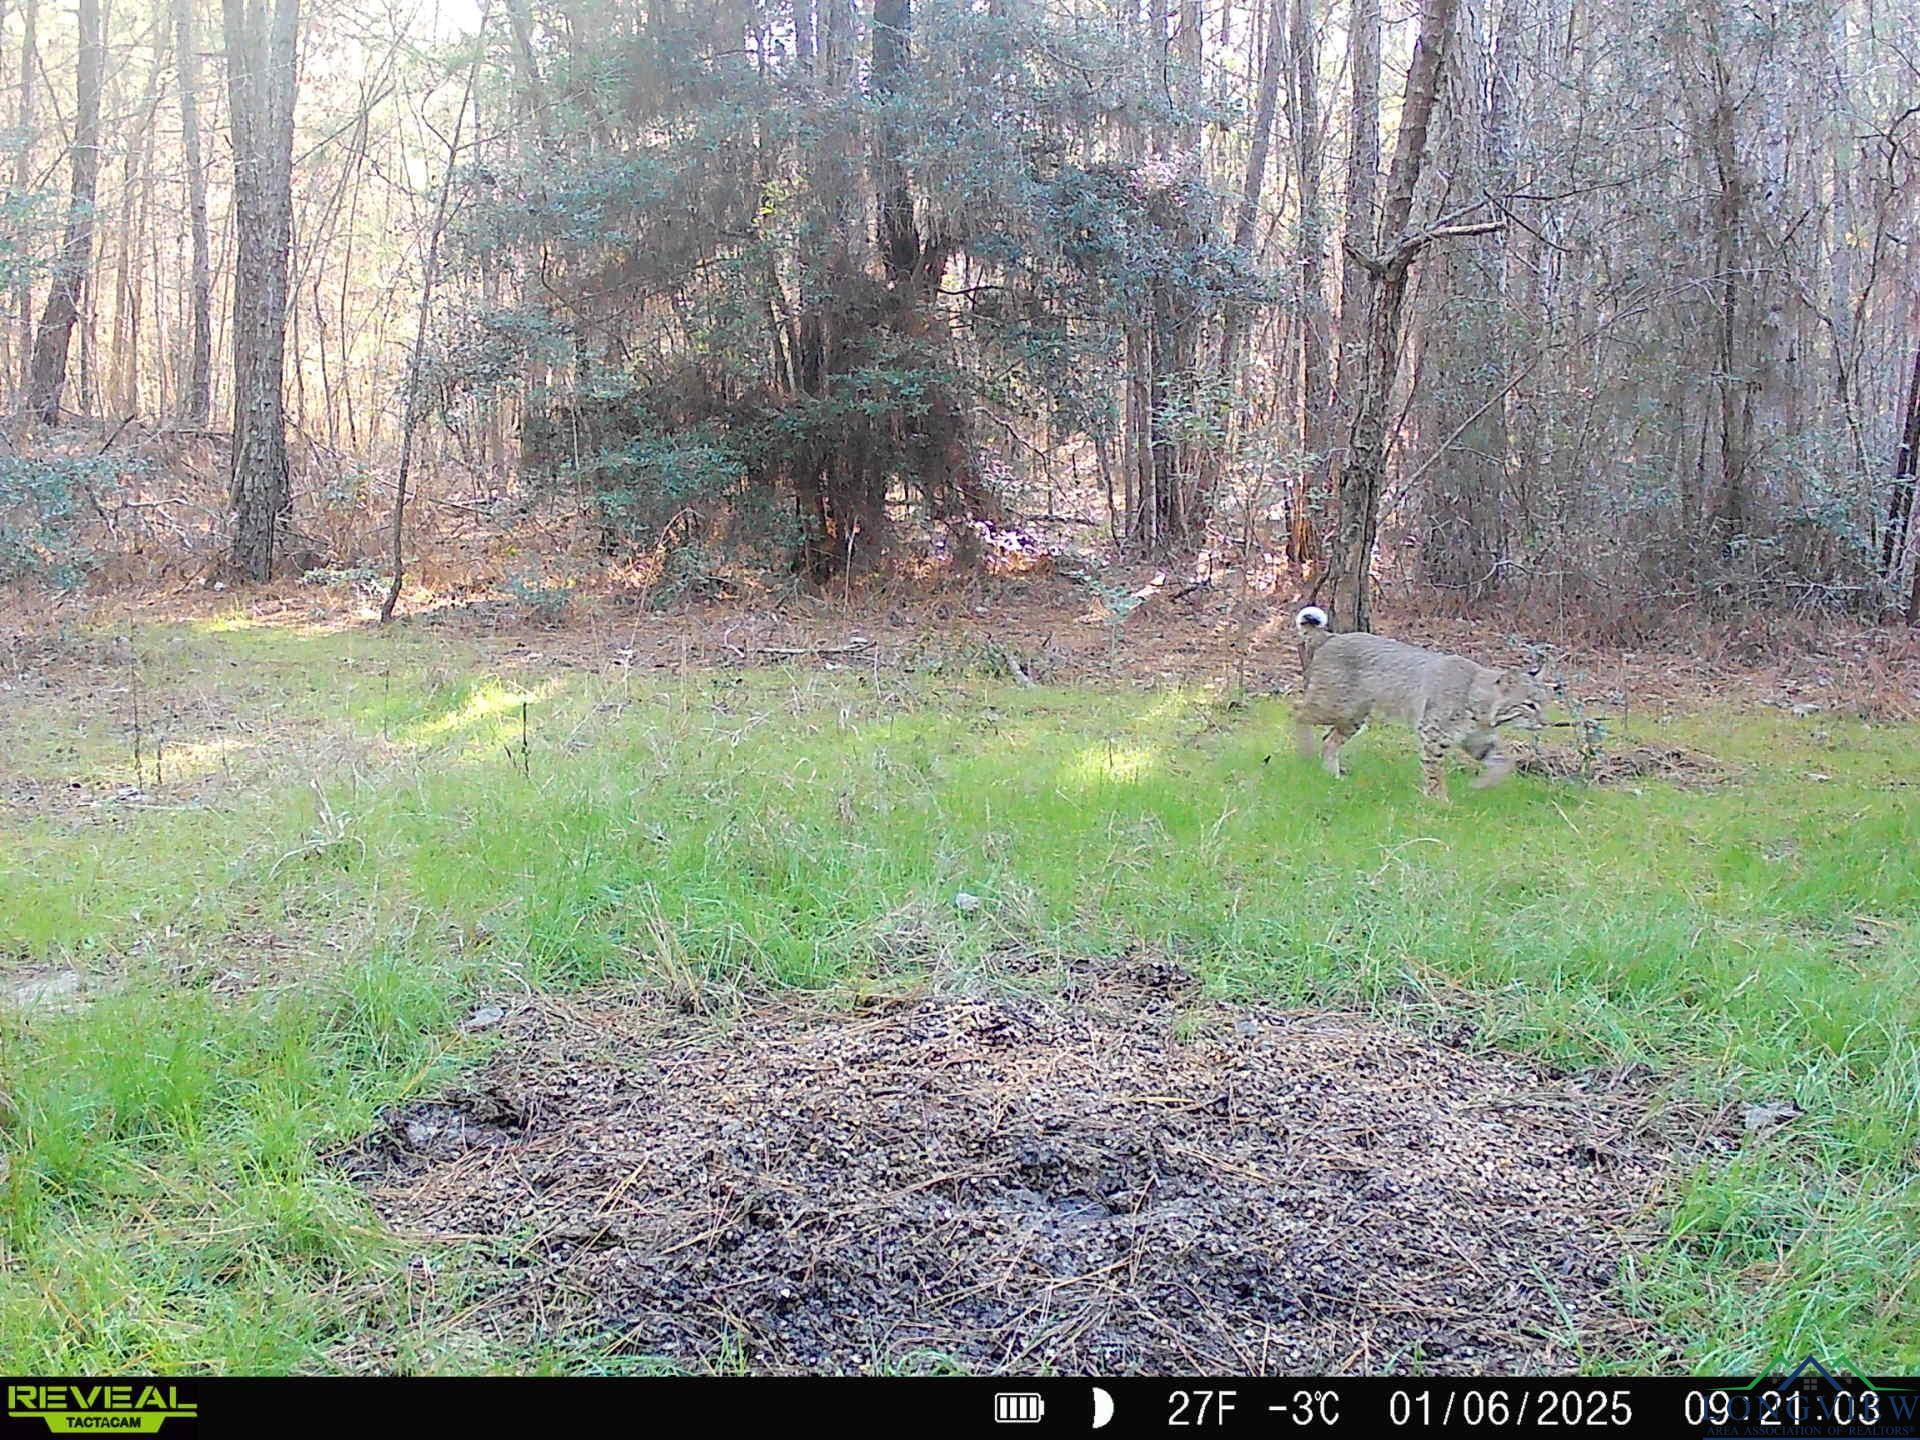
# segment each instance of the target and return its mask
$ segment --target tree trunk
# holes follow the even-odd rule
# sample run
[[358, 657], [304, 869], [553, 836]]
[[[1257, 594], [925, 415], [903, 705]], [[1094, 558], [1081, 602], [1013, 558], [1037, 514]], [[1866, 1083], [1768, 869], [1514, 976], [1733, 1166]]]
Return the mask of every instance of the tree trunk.
[[271, 576], [275, 553], [291, 509], [283, 385], [291, 220], [291, 150], [296, 78], [299, 0], [253, 0], [223, 0], [235, 167], [234, 199], [236, 254], [233, 312], [234, 394], [232, 500], [235, 516], [230, 562], [241, 577], [262, 582]]
[[[38, 65], [36, 34], [38, 0], [24, 0], [23, 13], [24, 29], [17, 128], [18, 142], [13, 174], [13, 188], [16, 195], [26, 195], [31, 179], [31, 155], [34, 135], [36, 70]], [[14, 313], [16, 332], [19, 395], [24, 399], [30, 387], [33, 340], [31, 282], [23, 266], [14, 286]]]
[[803, 68], [812, 69], [815, 52], [813, 0], [793, 0], [793, 17], [795, 40], [795, 59]]
[[549, 138], [545, 96], [537, 58], [533, 45], [531, 11], [527, 0], [510, 0], [506, 7], [514, 43], [514, 67], [519, 104], [525, 117], [531, 121], [536, 136], [544, 150]]
[[[421, 291], [406, 375], [401, 438], [391, 529], [391, 582], [378, 617], [383, 625], [392, 619], [404, 582], [404, 522], [414, 442], [424, 406], [424, 368], [426, 343], [438, 273], [439, 250], [448, 215], [453, 182], [468, 114], [474, 100], [476, 78], [487, 51], [481, 46], [469, 68], [461, 102], [447, 150], [446, 163], [424, 257]], [[487, 15], [483, 4], [479, 26], [484, 33]]]
[[1324, 274], [1325, 221], [1321, 203], [1322, 162], [1320, 141], [1317, 52], [1310, 0], [1293, 0], [1291, 48], [1295, 75], [1292, 112], [1296, 171], [1299, 189], [1298, 273], [1299, 277], [1301, 354], [1300, 463], [1291, 514], [1310, 516], [1316, 497], [1324, 494], [1328, 476], [1329, 320]]
[[[1286, 53], [1287, 0], [1272, 0], [1268, 29], [1246, 171], [1233, 234], [1234, 247], [1250, 256], [1254, 250], [1260, 199], [1263, 191]], [[1218, 367], [1222, 380], [1232, 383], [1238, 366], [1248, 318], [1245, 305], [1231, 305], [1224, 320]]]
[[[1141, 484], [1132, 525], [1133, 544], [1143, 554], [1156, 554], [1188, 546], [1203, 532], [1212, 504], [1210, 477], [1197, 449], [1182, 433], [1197, 406], [1200, 341], [1205, 315], [1177, 286], [1172, 276], [1157, 276], [1148, 282], [1142, 334], [1129, 340], [1133, 359], [1144, 359], [1147, 369], [1138, 382], [1146, 397], [1143, 414], [1135, 413], [1144, 430], [1136, 438]], [[1151, 202], [1170, 253], [1181, 253], [1194, 241], [1201, 222], [1194, 209], [1202, 167], [1203, 134], [1197, 123], [1162, 131], [1155, 141], [1160, 158], [1179, 178], [1160, 189]], [[1204, 41], [1200, 0], [1179, 0], [1179, 19], [1168, 42], [1173, 0], [1154, 0], [1154, 46], [1168, 45], [1169, 60], [1178, 59], [1181, 72], [1178, 93], [1183, 104], [1195, 104], [1201, 91]]]
[[[1337, 392], [1342, 430], [1350, 430], [1362, 377], [1370, 277], [1352, 254], [1355, 249], [1372, 254], [1380, 249], [1377, 210], [1380, 159], [1380, 79], [1382, 42], [1380, 0], [1353, 0], [1349, 34], [1349, 63], [1352, 91], [1346, 183], [1345, 255], [1342, 264]], [[1289, 546], [1289, 557], [1300, 566], [1322, 563], [1322, 534], [1333, 497], [1323, 490], [1309, 497], [1309, 505], [1295, 514]], [[1343, 475], [1346, 461], [1343, 455], [1330, 468], [1331, 475]]]
[[1368, 295], [1366, 349], [1362, 352], [1345, 466], [1340, 479], [1337, 549], [1331, 575], [1335, 585], [1333, 615], [1336, 630], [1370, 629], [1370, 572], [1377, 531], [1386, 457], [1386, 413], [1397, 378], [1404, 302], [1410, 266], [1427, 239], [1410, 233], [1411, 214], [1427, 147], [1428, 132], [1459, 0], [1427, 0], [1409, 71], [1400, 127], [1382, 215], [1380, 255], [1357, 255]]
[[[914, 218], [914, 194], [899, 154], [907, 146], [897, 115], [882, 115], [874, 128], [874, 243], [879, 251], [879, 270], [887, 282], [887, 327], [911, 341], [925, 339], [925, 318], [920, 301], [924, 256]], [[908, 79], [914, 41], [914, 5], [911, 0], [874, 0], [872, 47], [874, 98], [883, 106], [896, 103]], [[887, 541], [887, 473], [869, 460], [861, 465], [843, 465], [838, 506], [855, 529], [847, 535], [849, 559], [855, 542], [874, 550]]]
[[[1508, 391], [1508, 362], [1502, 324], [1506, 266], [1502, 236], [1487, 236], [1440, 252], [1427, 261], [1422, 293], [1437, 297], [1423, 326], [1427, 373], [1433, 376], [1422, 410], [1445, 440], [1445, 451], [1419, 492], [1421, 573], [1429, 584], [1474, 602], [1497, 583], [1506, 546], [1507, 425], [1502, 405], [1490, 401]], [[1517, 6], [1504, 5], [1491, 56], [1472, 25], [1463, 22], [1440, 109], [1447, 130], [1435, 147], [1435, 164], [1470, 192], [1501, 194], [1514, 186], [1508, 158], [1509, 77]]]
[[[1254, 262], [1260, 201], [1263, 194], [1286, 57], [1287, 0], [1271, 0], [1247, 163], [1232, 233], [1233, 243], [1250, 264]], [[1216, 494], [1228, 459], [1234, 448], [1238, 427], [1248, 421], [1248, 407], [1238, 402], [1250, 306], [1229, 302], [1224, 312], [1210, 398], [1216, 409], [1216, 427], [1203, 458], [1206, 491]], [[1264, 473], [1254, 492], [1245, 497], [1248, 515], [1265, 506], [1268, 478]]]
[[79, 0], [79, 43], [72, 162], [72, 187], [64, 243], [33, 349], [28, 389], [28, 407], [46, 425], [58, 424], [66, 381], [72, 331], [80, 315], [91, 263], [99, 150], [99, 125], [104, 49], [98, 0]]
[[1713, 209], [1715, 226], [1714, 281], [1718, 305], [1715, 321], [1715, 382], [1719, 400], [1721, 477], [1711, 525], [1723, 553], [1746, 531], [1748, 505], [1748, 472], [1752, 451], [1756, 370], [1760, 361], [1749, 324], [1743, 323], [1753, 310], [1751, 263], [1747, 256], [1749, 182], [1738, 148], [1739, 92], [1750, 93], [1750, 80], [1728, 64], [1717, 4], [1703, 7], [1705, 50], [1713, 85], [1707, 135], [1717, 186]]
[[[832, 393], [837, 360], [855, 321], [842, 310], [862, 267], [856, 257], [859, 160], [843, 142], [852, 133], [843, 126], [835, 134], [843, 143], [822, 143], [817, 147], [807, 187], [813, 205], [807, 221], [814, 238], [800, 275], [793, 363], [797, 389], [817, 399]], [[812, 580], [825, 580], [846, 556], [844, 517], [835, 515], [829, 492], [837, 488], [850, 446], [814, 439], [790, 463], [801, 541], [797, 564]], [[810, 80], [809, 99], [825, 127], [852, 107], [856, 59], [856, 17], [850, 0], [815, 0], [811, 15], [812, 47], [797, 58]]]
[[1887, 580], [1897, 582], [1900, 578], [1898, 567], [1903, 551], [1903, 541], [1911, 521], [1917, 469], [1920, 465], [1920, 347], [1917, 347], [1907, 392], [1902, 426], [1897, 437], [1888, 507], [1887, 525], [1882, 540], [1881, 573]]
[[[888, 115], [876, 128], [872, 160], [878, 218], [877, 243], [889, 297], [888, 326], [916, 352], [919, 363], [929, 369], [944, 365], [946, 357], [937, 341], [936, 299], [949, 263], [951, 248], [937, 233], [922, 234], [909, 177], [901, 158], [908, 139], [897, 119]], [[904, 446], [928, 514], [935, 519], [992, 517], [997, 508], [977, 473], [961, 400], [946, 380], [932, 377], [927, 384], [926, 411]], [[887, 103], [904, 94], [913, 69], [913, 8], [911, 0], [876, 0], [872, 29], [873, 92]], [[868, 474], [860, 524], [875, 538], [885, 537], [887, 475], [876, 467]]]
[[126, 133], [122, 178], [113, 333], [106, 388], [110, 412], [113, 417], [132, 417], [141, 411], [139, 350], [142, 303], [141, 243], [147, 231], [155, 126], [161, 96], [167, 32], [165, 0], [157, 0], [152, 29], [153, 50], [143, 96]]
[[[872, 159], [878, 212], [877, 239], [881, 263], [889, 284], [897, 291], [910, 284], [920, 263], [920, 242], [915, 226], [913, 196], [899, 154], [903, 141], [896, 118], [885, 117], [876, 125]], [[913, 16], [911, 0], [875, 0], [872, 27], [872, 81], [874, 97], [884, 105], [894, 101], [906, 83], [910, 61]]]
[[[16, 355], [14, 344], [13, 312], [9, 310], [7, 324], [0, 331], [0, 389], [11, 388], [16, 370]], [[0, 42], [0, 93], [14, 88], [9, 70], [9, 56]], [[0, 0], [0, 41], [4, 40], [11, 14], [11, 0]], [[31, 138], [23, 133], [16, 136], [14, 142], [22, 153], [31, 147]], [[8, 192], [9, 196], [21, 195], [17, 185], [14, 190]], [[10, 303], [13, 298], [10, 290], [8, 298]]]
[[[923, 253], [909, 178], [900, 157], [906, 141], [897, 116], [883, 113], [873, 131], [871, 165], [877, 215], [875, 241], [888, 292], [888, 327], [911, 342], [925, 339], [925, 321], [921, 301]], [[871, 33], [871, 80], [873, 97], [884, 107], [896, 103], [907, 84], [910, 69], [913, 19], [912, 0], [874, 0]], [[886, 536], [886, 493], [889, 476], [870, 463], [842, 476], [841, 507], [867, 547], [883, 546]], [[933, 476], [924, 475], [929, 500], [933, 497]]]
[[175, 41], [188, 195], [188, 218], [192, 245], [188, 366], [180, 406], [180, 419], [191, 428], [206, 428], [211, 409], [211, 276], [206, 173], [202, 155], [198, 105], [199, 59], [193, 0], [175, 0]]

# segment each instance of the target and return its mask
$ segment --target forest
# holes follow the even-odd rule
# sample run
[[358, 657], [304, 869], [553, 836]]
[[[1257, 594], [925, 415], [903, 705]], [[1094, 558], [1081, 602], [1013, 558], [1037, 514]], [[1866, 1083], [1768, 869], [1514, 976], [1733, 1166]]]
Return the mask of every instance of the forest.
[[[1874, 0], [0, 0], [0, 1354], [42, 1374], [1761, 1375], [1810, 1353], [1857, 1376], [1920, 1371], [1920, 530], [1920, 7]], [[1441, 769], [1432, 686], [1400, 717], [1369, 674], [1477, 676]], [[1292, 753], [1306, 721], [1333, 726], [1317, 765]], [[1358, 698], [1320, 700], [1337, 653]]]
[[1119, 555], [1266, 554], [1364, 629], [1373, 575], [1465, 604], [1547, 598], [1635, 633], [1665, 610], [1797, 606], [1916, 618], [1909, 514], [1920, 407], [1920, 285], [1913, 262], [1919, 22], [1901, 5], [1344, 4], [719, 3], [431, 9], [52, 5], [9, 0], [0, 31], [10, 177], [0, 223], [10, 444], [0, 505], [9, 574], [69, 580], [126, 552], [168, 548], [243, 580], [390, 563], [408, 498], [432, 520], [561, 514], [571, 542], [698, 581], [734, 564], [824, 579], [942, 543], [977, 553], [986, 528], [1068, 513]]

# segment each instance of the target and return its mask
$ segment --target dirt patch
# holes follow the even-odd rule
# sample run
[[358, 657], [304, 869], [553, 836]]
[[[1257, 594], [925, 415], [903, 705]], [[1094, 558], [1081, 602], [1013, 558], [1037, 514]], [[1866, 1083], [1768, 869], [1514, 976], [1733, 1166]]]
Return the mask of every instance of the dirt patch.
[[1705, 788], [1726, 779], [1726, 771], [1719, 761], [1702, 753], [1675, 746], [1638, 746], [1603, 750], [1591, 755], [1567, 748], [1543, 747], [1519, 752], [1516, 766], [1522, 772], [1550, 779], [1575, 781], [1597, 785], [1615, 785], [1645, 778], [1689, 788]]
[[[408, 590], [400, 623], [473, 644], [497, 664], [600, 671], [709, 669], [772, 665], [894, 668], [982, 661], [986, 669], [1019, 671], [1042, 683], [1231, 683], [1258, 692], [1291, 693], [1299, 683], [1299, 652], [1291, 618], [1306, 597], [1288, 577], [1261, 563], [1246, 572], [1193, 565], [1103, 564], [1079, 553], [1046, 557], [1021, 571], [977, 576], [935, 569], [838, 580], [819, 591], [768, 581], [727, 600], [693, 600], [655, 609], [650, 593], [581, 555], [564, 615], [544, 620], [508, 594], [497, 568]], [[1622, 648], [1575, 614], [1497, 607], [1460, 615], [1417, 604], [1393, 589], [1379, 597], [1377, 631], [1493, 664], [1542, 663], [1587, 703], [1638, 716], [1726, 703], [1899, 723], [1920, 719], [1920, 630], [1817, 613], [1754, 614], [1738, 622], [1670, 619], [1644, 647]], [[360, 591], [287, 582], [233, 593], [188, 586], [172, 591], [103, 589], [50, 618], [0, 597], [0, 632], [21, 631], [11, 653], [0, 641], [0, 695], [12, 653], [30, 662], [51, 631], [227, 616], [238, 606], [255, 622], [313, 630], [371, 627], [371, 609]], [[868, 642], [855, 657], [845, 649], [856, 638]]]
[[1414, 1367], [1445, 1373], [1563, 1371], [1639, 1331], [1609, 1290], [1625, 1244], [1648, 1207], [1668, 1160], [1642, 1132], [1641, 1096], [1568, 1082], [1354, 1017], [1197, 1005], [1165, 968], [1088, 985], [1059, 1002], [1004, 996], [919, 999], [847, 1016], [796, 1003], [760, 1008], [724, 1029], [645, 999], [539, 1003], [508, 1018], [504, 1052], [469, 1093], [399, 1110], [346, 1161], [395, 1230], [410, 1237], [498, 1238], [485, 1298], [464, 1323], [569, 1336], [607, 1352], [667, 1357], [697, 1370], [733, 1354], [758, 1372], [868, 1372], [946, 1357], [976, 1372], [1350, 1373]]
[[0, 977], [0, 1002], [20, 1012], [35, 1011], [61, 1013], [81, 1009], [87, 1002], [89, 988], [87, 978], [75, 969], [39, 969]]

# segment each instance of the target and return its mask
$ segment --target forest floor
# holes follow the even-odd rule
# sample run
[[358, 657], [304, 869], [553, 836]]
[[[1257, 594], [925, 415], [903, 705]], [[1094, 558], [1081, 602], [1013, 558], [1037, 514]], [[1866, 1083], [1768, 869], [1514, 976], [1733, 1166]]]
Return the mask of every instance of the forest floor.
[[[1699, 646], [1610, 653], [1561, 636], [1547, 657], [1609, 730], [1597, 756], [1550, 743], [1501, 789], [1422, 801], [1405, 735], [1363, 734], [1337, 785], [1286, 749], [1292, 637], [1222, 590], [1125, 596], [1039, 579], [952, 596], [683, 607], [464, 601], [376, 630], [361, 596], [298, 586], [242, 604], [205, 595], [21, 615], [0, 652], [0, 1349], [24, 1372], [227, 1370], [1673, 1370], [1737, 1373], [1811, 1350], [1875, 1374], [1920, 1368], [1920, 663], [1903, 632], [1832, 626], [1725, 627]], [[1388, 613], [1383, 626], [1489, 657], [1533, 658], [1516, 627]]]

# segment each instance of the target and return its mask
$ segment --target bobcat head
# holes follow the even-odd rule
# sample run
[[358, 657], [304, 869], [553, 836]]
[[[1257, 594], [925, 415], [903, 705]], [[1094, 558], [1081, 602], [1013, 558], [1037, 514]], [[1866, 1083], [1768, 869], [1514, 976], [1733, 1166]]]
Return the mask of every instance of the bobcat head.
[[1496, 728], [1511, 724], [1530, 731], [1537, 731], [1544, 726], [1544, 713], [1551, 699], [1550, 687], [1541, 680], [1537, 670], [1509, 669], [1495, 672], [1489, 718], [1490, 727]]

